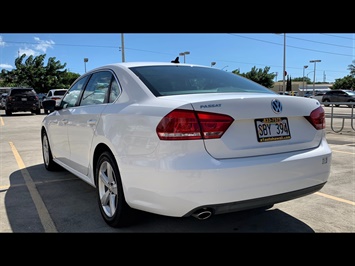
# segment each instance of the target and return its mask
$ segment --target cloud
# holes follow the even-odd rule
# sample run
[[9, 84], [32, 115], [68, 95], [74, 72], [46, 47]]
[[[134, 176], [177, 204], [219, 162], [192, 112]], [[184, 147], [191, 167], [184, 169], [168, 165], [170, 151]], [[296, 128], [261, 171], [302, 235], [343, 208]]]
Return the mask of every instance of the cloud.
[[8, 64], [0, 64], [0, 68], [5, 69], [11, 69], [14, 67]]
[[39, 52], [29, 48], [20, 48], [18, 52], [20, 57], [21, 55], [26, 54], [26, 56], [36, 56], [40, 54]]
[[4, 47], [6, 43], [4, 42], [2, 36], [0, 36], [0, 47]]
[[16, 57], [21, 55], [26, 54], [26, 56], [37, 56], [41, 54], [45, 54], [49, 48], [53, 48], [53, 47], [55, 44], [55, 42], [51, 40], [41, 40], [40, 38], [36, 37], [34, 37], [34, 41], [37, 43], [19, 49], [17, 54]]
[[39, 43], [38, 44], [34, 46], [36, 47], [34, 49], [38, 51], [43, 51], [41, 52], [46, 53], [46, 52], [48, 48], [53, 48], [53, 46], [55, 43], [55, 42], [51, 40], [47, 41], [41, 40], [40, 38], [36, 37], [34, 37], [34, 40]]

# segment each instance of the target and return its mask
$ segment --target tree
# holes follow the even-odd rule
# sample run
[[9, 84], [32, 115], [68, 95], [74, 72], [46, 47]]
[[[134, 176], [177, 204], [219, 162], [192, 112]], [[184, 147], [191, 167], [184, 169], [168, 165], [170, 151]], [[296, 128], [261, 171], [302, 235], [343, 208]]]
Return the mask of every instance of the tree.
[[64, 73], [62, 81], [63, 85], [62, 88], [64, 88], [68, 89], [73, 82], [79, 77], [80, 77], [80, 74], [71, 72], [68, 72]]
[[355, 79], [353, 75], [349, 75], [345, 77], [340, 79], [336, 79], [332, 87], [332, 89], [347, 89], [354, 90], [355, 88]]
[[355, 64], [355, 60], [351, 61], [354, 63], [352, 64], [348, 65], [348, 70], [350, 70], [350, 75], [353, 77], [355, 77], [355, 65], [353, 64]]
[[0, 74], [0, 79], [3, 79], [2, 85], [6, 86], [32, 87], [39, 93], [46, 93], [50, 89], [68, 88], [71, 83], [80, 75], [78, 74], [68, 74], [67, 70], [65, 69], [66, 63], [63, 64], [53, 56], [49, 58], [45, 67], [44, 60], [47, 54], [43, 54], [35, 57], [31, 55], [23, 62], [26, 57], [26, 53], [15, 59], [15, 66], [16, 68], [10, 71], [3, 69]]
[[293, 82], [302, 82], [304, 81], [305, 84], [311, 84], [312, 82], [309, 77], [306, 77], [305, 75], [304, 80], [303, 77], [297, 77], [292, 79]]
[[287, 74], [287, 76], [286, 91], [292, 91], [292, 89], [291, 76], [290, 78]]
[[270, 67], [266, 67], [263, 69], [259, 68], [258, 70], [255, 66], [250, 70], [252, 71], [245, 73], [240, 73], [240, 70], [238, 69], [231, 72], [238, 75], [240, 75], [249, 79], [264, 86], [268, 88], [272, 88], [274, 83], [274, 81], [273, 81], [276, 75], [275, 73], [268, 73], [268, 72], [270, 69]]

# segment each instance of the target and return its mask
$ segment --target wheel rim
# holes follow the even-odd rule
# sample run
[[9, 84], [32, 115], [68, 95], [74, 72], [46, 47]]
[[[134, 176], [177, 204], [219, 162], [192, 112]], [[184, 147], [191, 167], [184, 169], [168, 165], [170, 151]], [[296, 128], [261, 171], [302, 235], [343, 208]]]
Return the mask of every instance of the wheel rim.
[[43, 138], [42, 149], [44, 161], [47, 166], [48, 166], [49, 162], [49, 145], [48, 140], [46, 134], [44, 134]]
[[98, 186], [98, 190], [101, 206], [105, 214], [109, 217], [114, 217], [117, 207], [118, 196], [117, 193], [117, 185], [116, 176], [113, 167], [109, 162], [105, 161], [100, 165], [99, 171]]

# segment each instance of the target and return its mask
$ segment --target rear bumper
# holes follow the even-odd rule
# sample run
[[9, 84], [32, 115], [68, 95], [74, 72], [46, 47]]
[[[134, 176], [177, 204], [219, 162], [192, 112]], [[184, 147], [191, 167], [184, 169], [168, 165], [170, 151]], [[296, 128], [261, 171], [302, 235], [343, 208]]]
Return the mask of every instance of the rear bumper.
[[126, 200], [131, 207], [163, 215], [179, 217], [192, 215], [197, 209], [210, 208], [214, 214], [238, 211], [270, 205], [308, 195], [321, 189], [327, 183], [330, 173], [332, 153], [324, 137], [318, 148], [266, 156], [259, 156], [234, 159], [216, 160], [205, 153], [165, 154], [158, 158], [151, 158], [150, 164], [145, 158], [118, 159]]
[[29, 111], [35, 111], [40, 109], [40, 106], [35, 104], [26, 105], [22, 105], [10, 104], [5, 108], [8, 110], [13, 112], [17, 112], [24, 111], [22, 112]]
[[187, 217], [192, 215], [200, 210], [205, 209], [210, 210], [213, 215], [233, 212], [245, 210], [267, 206], [287, 201], [294, 199], [312, 194], [322, 189], [326, 182], [315, 186], [307, 188], [280, 194], [259, 198], [249, 200], [234, 202], [224, 204], [220, 204], [200, 206], [192, 210], [183, 216]]

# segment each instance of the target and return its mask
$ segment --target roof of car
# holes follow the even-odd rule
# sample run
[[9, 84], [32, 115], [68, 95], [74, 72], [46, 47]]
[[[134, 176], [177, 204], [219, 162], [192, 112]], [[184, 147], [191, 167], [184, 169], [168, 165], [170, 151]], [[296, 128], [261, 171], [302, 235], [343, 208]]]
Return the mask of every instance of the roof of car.
[[352, 92], [352, 90], [346, 89], [334, 89], [334, 90], [326, 91], [328, 92], [332, 92], [336, 91], [335, 92], [339, 91], [348, 92]]
[[153, 66], [164, 65], [168, 66], [175, 65], [194, 66], [204, 67], [208, 67], [208, 66], [193, 64], [180, 63], [162, 62], [153, 62], [149, 61], [151, 62], [125, 62], [108, 64], [91, 70], [92, 71], [94, 71], [98, 69], [113, 67], [120, 67], [127, 68], [132, 67], [149, 66]]

